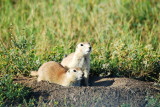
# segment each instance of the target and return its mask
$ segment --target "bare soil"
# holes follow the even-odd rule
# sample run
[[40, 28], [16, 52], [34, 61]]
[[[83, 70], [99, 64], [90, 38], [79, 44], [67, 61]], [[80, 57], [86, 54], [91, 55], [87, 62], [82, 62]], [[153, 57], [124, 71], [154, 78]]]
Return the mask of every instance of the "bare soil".
[[[148, 103], [146, 99], [146, 96], [154, 96], [160, 93], [160, 87], [155, 87], [152, 82], [145, 82], [127, 78], [109, 78], [91, 77], [90, 80], [90, 86], [86, 87], [64, 87], [53, 83], [45, 82], [47, 81], [38, 82], [36, 81], [36, 77], [32, 78], [26, 77], [19, 77], [13, 81], [24, 84], [25, 86], [30, 87], [31, 87], [33, 92], [31, 93], [30, 97], [34, 97], [35, 98], [40, 102], [44, 102], [49, 106], [65, 106], [82, 107], [80, 106], [89, 107], [118, 107], [121, 105], [126, 104], [131, 106], [132, 107], [144, 107]], [[39, 106], [41, 105], [36, 105]]]

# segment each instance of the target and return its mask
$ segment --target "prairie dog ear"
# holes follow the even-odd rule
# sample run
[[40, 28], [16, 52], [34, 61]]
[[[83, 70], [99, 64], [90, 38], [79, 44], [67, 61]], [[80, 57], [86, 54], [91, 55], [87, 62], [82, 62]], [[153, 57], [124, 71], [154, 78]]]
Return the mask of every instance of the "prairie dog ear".
[[68, 71], [70, 69], [66, 66], [63, 67]]

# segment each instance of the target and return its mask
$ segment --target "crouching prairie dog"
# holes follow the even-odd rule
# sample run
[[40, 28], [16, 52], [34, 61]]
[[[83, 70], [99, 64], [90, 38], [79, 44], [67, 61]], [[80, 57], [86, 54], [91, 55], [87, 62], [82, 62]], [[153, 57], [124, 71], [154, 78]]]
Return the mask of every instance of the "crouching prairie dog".
[[38, 72], [34, 71], [31, 72], [31, 73], [32, 76], [36, 76], [37, 74], [38, 78], [37, 80], [38, 82], [43, 80], [48, 81], [52, 83], [54, 83], [64, 86], [80, 86], [80, 82], [83, 77], [83, 73], [80, 68], [71, 68], [69, 69], [65, 68], [60, 64], [56, 62], [52, 61], [48, 62], [47, 62], [42, 65], [39, 69]]
[[87, 86], [89, 85], [88, 81], [89, 77], [90, 65], [90, 55], [92, 48], [90, 44], [86, 42], [81, 42], [83, 43], [79, 43], [76, 48], [75, 52], [70, 54], [62, 60], [61, 64], [65, 67], [71, 68], [76, 67], [82, 68], [80, 69], [83, 71], [84, 75], [85, 84], [83, 84]]

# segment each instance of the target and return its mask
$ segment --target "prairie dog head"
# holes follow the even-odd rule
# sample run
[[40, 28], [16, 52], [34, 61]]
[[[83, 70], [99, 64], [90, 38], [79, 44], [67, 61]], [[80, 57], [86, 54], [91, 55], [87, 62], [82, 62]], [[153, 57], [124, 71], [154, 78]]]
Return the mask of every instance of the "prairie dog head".
[[79, 68], [73, 68], [69, 69], [66, 73], [68, 78], [72, 79], [77, 81], [82, 79], [84, 74], [83, 75], [83, 71]]
[[90, 54], [90, 53], [92, 49], [91, 45], [89, 44], [91, 43], [83, 42], [81, 43], [79, 43], [76, 48], [76, 51], [80, 52], [84, 55], [86, 55]]

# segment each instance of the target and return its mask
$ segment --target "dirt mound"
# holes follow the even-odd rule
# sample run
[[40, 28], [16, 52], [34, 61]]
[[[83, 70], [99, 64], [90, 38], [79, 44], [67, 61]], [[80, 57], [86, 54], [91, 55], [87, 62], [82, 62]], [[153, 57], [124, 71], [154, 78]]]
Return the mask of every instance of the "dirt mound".
[[[44, 81], [37, 83], [36, 78], [19, 77], [18, 79], [15, 79], [15, 82], [24, 84], [25, 85], [32, 88], [33, 90], [31, 96], [38, 99], [39, 102], [43, 101], [47, 104], [51, 106], [55, 105], [62, 106], [76, 106], [103, 107], [101, 106], [108, 107], [117, 107], [123, 104], [127, 104], [133, 107], [142, 107], [146, 105], [147, 104], [146, 97], [146, 96], [150, 96], [155, 95], [160, 92], [160, 88], [156, 87], [153, 86], [153, 83], [148, 82], [144, 82], [132, 79], [124, 78], [108, 78], [92, 77], [90, 80], [90, 87], [64, 87], [53, 83], [49, 83]], [[41, 100], [40, 101], [39, 99], [41, 96]]]

